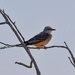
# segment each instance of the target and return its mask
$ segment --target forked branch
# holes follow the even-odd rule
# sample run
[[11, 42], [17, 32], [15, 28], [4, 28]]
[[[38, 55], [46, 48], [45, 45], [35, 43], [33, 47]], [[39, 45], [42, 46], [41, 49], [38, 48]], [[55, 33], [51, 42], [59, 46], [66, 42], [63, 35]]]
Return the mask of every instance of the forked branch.
[[[33, 62], [36, 72], [37, 75], [41, 75], [41, 73], [34, 58], [31, 53], [29, 49], [24, 43], [25, 40], [24, 39], [22, 35], [18, 29], [15, 24], [15, 22], [13, 22], [10, 18], [5, 12], [5, 11], [0, 9], [0, 13], [3, 17], [5, 20], [5, 22], [0, 23], [0, 25], [5, 25], [5, 24], [9, 25], [9, 26], [16, 36], [19, 41], [22, 45], [22, 46], [25, 50], [29, 56], [32, 61], [33, 59]], [[10, 48], [10, 45], [2, 43], [3, 44], [7, 46], [8, 47], [9, 46]], [[17, 64], [19, 64], [18, 62]], [[31, 62], [31, 64], [32, 64], [32, 63]]]

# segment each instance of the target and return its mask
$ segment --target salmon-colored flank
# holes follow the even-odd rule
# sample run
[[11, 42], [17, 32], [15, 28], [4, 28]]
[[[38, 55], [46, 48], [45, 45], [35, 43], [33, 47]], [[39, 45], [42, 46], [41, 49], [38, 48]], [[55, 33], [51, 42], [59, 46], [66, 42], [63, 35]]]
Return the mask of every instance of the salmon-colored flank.
[[50, 33], [50, 36], [45, 40], [41, 42], [33, 44], [35, 46], [40, 47], [44, 46], [51, 40], [52, 36]]

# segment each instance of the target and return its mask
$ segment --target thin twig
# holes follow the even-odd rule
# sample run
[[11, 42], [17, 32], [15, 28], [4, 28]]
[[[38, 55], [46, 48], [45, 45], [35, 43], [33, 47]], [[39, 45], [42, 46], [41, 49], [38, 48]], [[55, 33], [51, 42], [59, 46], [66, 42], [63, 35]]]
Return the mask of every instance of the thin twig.
[[0, 25], [7, 24], [7, 22], [1, 22]]
[[[71, 51], [66, 42], [64, 42], [66, 46], [66, 48], [70, 54], [71, 56], [72, 57], [70, 58], [70, 57], [68, 57], [70, 61], [70, 62], [75, 68], [75, 59], [72, 52]], [[72, 59], [71, 61], [71, 59], [72, 58]]]
[[70, 57], [68, 57], [68, 58], [70, 62], [74, 67], [75, 69], [75, 65], [72, 61]]
[[19, 62], [15, 62], [15, 64], [21, 65], [28, 68], [32, 68], [32, 61], [31, 59], [30, 65], [27, 65], [23, 63]]
[[0, 43], [1, 44], [6, 46], [10, 46], [11, 45], [1, 42]]

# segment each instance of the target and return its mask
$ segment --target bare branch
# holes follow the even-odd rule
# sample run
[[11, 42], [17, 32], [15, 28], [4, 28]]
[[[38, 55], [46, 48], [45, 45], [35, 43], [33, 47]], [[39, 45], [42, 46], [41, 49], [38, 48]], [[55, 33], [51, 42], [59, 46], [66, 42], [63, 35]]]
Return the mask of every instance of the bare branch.
[[68, 58], [70, 62], [74, 67], [75, 69], [75, 65], [72, 61], [70, 57], [68, 57]]
[[[13, 26], [14, 26], [14, 23], [10, 18], [4, 11], [0, 9], [0, 13], [1, 13], [6, 22], [9, 26], [16, 36], [18, 40], [19, 40], [23, 47], [25, 49], [31, 60], [33, 60], [33, 62], [36, 72], [37, 75], [41, 75], [41, 73], [34, 58], [31, 53], [27, 46], [23, 43], [25, 42], [21, 40], [25, 40], [21, 38], [23, 37], [17, 34], [19, 34]], [[12, 24], [12, 22], [13, 22], [13, 23]], [[22, 34], [21, 33], [21, 35], [22, 35]]]
[[[48, 46], [46, 46], [38, 48], [40, 47], [27, 47], [30, 49], [42, 49], [55, 48], [67, 48], [64, 46], [53, 45], [51, 46], [46, 47]], [[6, 45], [2, 47], [4, 48], [1, 47], [0, 49], [5, 49], [6, 46], [6, 48], [17, 47], [23, 47], [18, 45], [19, 44], [11, 45], [7, 44], [2, 42], [0, 42], [0, 44]]]
[[7, 22], [1, 22], [0, 25], [7, 24]]
[[5, 20], [7, 24], [8, 20], [4, 13], [4, 9], [3, 12], [0, 8], [0, 12], [4, 19], [5, 19]]
[[72, 59], [72, 62], [70, 58], [71, 57], [68, 57], [72, 65], [75, 67], [75, 59], [71, 51], [66, 42], [64, 42], [66, 46], [66, 48], [70, 54]]
[[27, 65], [23, 63], [19, 62], [15, 62], [15, 64], [21, 65], [28, 68], [32, 68], [32, 61], [31, 59], [30, 65]]
[[2, 42], [0, 42], [0, 44], [2, 44], [6, 46], [11, 46], [8, 44], [6, 44]]
[[[44, 47], [38, 48], [38, 47], [28, 47], [28, 48], [33, 50], [34, 49], [64, 48], [67, 49], [71, 56], [71, 58], [70, 57], [68, 57], [71, 63], [75, 67], [75, 59], [71, 51], [69, 48], [66, 42], [64, 42], [65, 43], [65, 46], [57, 46], [57, 45], [49, 46], [49, 47], [44, 46]], [[11, 48], [11, 47], [20, 47], [20, 46], [16, 46], [16, 45], [9, 45], [9, 44], [5, 44], [5, 43], [0, 42], [1, 44], [6, 45], [6, 46], [3, 47], [0, 47], [0, 49]], [[72, 60], [71, 59], [72, 58]], [[22, 46], [21, 46], [22, 47]]]

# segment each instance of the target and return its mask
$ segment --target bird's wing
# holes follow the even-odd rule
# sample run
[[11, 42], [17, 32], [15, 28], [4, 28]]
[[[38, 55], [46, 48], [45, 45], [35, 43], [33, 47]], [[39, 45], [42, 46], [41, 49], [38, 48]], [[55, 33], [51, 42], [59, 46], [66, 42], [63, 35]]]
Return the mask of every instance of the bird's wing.
[[38, 34], [33, 37], [27, 41], [26, 40], [27, 45], [31, 45], [42, 41], [47, 39], [47, 38], [51, 35], [43, 32], [42, 32]]

